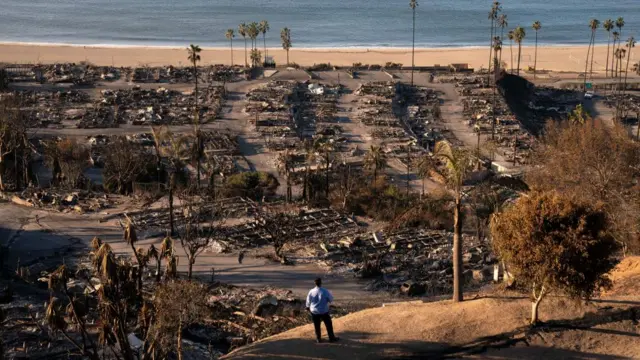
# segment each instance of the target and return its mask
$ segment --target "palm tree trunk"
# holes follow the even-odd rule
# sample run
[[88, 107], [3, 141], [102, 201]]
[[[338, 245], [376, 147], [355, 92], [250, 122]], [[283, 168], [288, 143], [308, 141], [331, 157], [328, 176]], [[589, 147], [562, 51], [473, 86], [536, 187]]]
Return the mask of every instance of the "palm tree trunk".
[[[502, 66], [502, 45], [500, 49], [499, 62], [501, 68]], [[501, 27], [501, 34], [500, 38], [502, 42], [504, 39], [504, 27]]]
[[610, 72], [611, 70], [611, 75], [612, 77], [616, 76], [614, 74], [615, 54], [616, 44], [616, 40], [614, 37], [611, 51], [611, 67]]
[[266, 33], [263, 33], [263, 40], [264, 56], [264, 63], [266, 63], [267, 58], [266, 41]]
[[461, 195], [459, 189], [456, 194], [454, 213], [454, 224], [453, 247], [453, 283], [453, 302], [461, 302], [463, 298], [462, 267], [463, 267], [462, 258], [462, 244], [461, 231], [462, 225], [460, 220], [461, 204]]
[[585, 65], [584, 77], [583, 86], [583, 91], [586, 91], [587, 75], [589, 61], [589, 57], [591, 49], [592, 40], [593, 34], [593, 30], [592, 33], [588, 47], [588, 51], [586, 56]]
[[290, 63], [289, 60], [289, 49], [286, 50], [287, 54], [287, 65], [288, 67]]
[[513, 71], [513, 62], [514, 64], [513, 57], [513, 48], [512, 43], [513, 45], [513, 40], [510, 40], [510, 55], [511, 59], [510, 64], [510, 72], [512, 75]]
[[233, 39], [230, 39], [231, 47], [231, 64], [232, 68], [234, 64], [233, 54], [234, 56], [233, 51]]
[[488, 67], [488, 71], [487, 84], [491, 83], [490, 82], [491, 67], [493, 50], [493, 46], [494, 28], [494, 21], [493, 16], [491, 20], [490, 37], [490, 44], [489, 48], [490, 48], [489, 58]]
[[628, 51], [627, 52], [627, 60], [625, 72], [624, 89], [623, 87], [625, 94], [627, 90], [627, 82], [629, 65], [631, 52], [632, 47], [629, 47]]
[[593, 66], [595, 50], [595, 31], [594, 29], [592, 36], [592, 41], [591, 39], [592, 45], [591, 58], [590, 73], [590, 77], [592, 81], [593, 79]]
[[537, 57], [538, 39], [538, 32], [536, 29], [535, 36], [535, 46], [534, 65], [534, 79], [536, 79], [537, 67]]
[[520, 68], [521, 54], [521, 48], [522, 46], [520, 41], [518, 44], [518, 51], [517, 72], [518, 77], [519, 75]]
[[245, 67], [248, 67], [247, 50], [247, 41], [246, 37], [244, 37], [245, 47]]
[[611, 32], [609, 30], [608, 32], [608, 41], [607, 54], [606, 63], [605, 76], [609, 76], [609, 60], [611, 36]]
[[412, 47], [412, 63], [411, 80], [411, 84], [413, 87], [414, 83], [414, 77], [415, 57], [415, 7], [413, 10], [413, 28]]

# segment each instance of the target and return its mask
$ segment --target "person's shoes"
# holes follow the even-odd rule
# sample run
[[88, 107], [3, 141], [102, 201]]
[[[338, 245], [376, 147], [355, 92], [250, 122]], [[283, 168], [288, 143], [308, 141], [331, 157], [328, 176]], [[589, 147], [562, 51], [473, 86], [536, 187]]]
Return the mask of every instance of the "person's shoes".
[[322, 339], [317, 339], [316, 342], [318, 343], [322, 343]]
[[334, 342], [338, 342], [340, 339], [337, 337], [335, 337], [331, 339], [328, 341], [332, 343]]

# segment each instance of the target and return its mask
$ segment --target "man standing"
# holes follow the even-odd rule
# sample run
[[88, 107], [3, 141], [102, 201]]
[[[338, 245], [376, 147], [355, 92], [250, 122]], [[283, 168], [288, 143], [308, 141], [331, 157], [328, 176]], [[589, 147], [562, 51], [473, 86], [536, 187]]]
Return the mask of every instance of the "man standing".
[[311, 314], [315, 329], [316, 337], [318, 343], [322, 342], [321, 335], [321, 322], [324, 322], [329, 338], [330, 343], [340, 340], [334, 335], [333, 330], [332, 321], [329, 312], [329, 304], [333, 301], [333, 297], [329, 291], [322, 287], [322, 281], [320, 277], [315, 280], [315, 287], [309, 291], [306, 302], [306, 308]]

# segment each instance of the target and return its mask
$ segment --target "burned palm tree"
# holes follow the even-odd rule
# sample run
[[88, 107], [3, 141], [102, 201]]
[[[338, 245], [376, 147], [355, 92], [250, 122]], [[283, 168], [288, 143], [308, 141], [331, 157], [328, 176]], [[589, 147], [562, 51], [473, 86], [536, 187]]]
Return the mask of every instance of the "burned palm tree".
[[415, 40], [416, 18], [416, 9], [419, 3], [415, 0], [410, 0], [410, 4], [409, 5], [412, 10], [413, 26], [413, 30], [412, 35], [413, 33], [412, 42], [412, 61], [411, 80], [411, 84], [413, 87], [414, 83], [414, 79], [415, 57]]
[[123, 236], [125, 241], [131, 248], [133, 252], [136, 259], [138, 265], [137, 276], [138, 291], [141, 295], [142, 289], [142, 275], [145, 264], [141, 255], [136, 249], [135, 246], [138, 240], [136, 231], [133, 223], [130, 218], [127, 217], [125, 226], [124, 227], [124, 232]]

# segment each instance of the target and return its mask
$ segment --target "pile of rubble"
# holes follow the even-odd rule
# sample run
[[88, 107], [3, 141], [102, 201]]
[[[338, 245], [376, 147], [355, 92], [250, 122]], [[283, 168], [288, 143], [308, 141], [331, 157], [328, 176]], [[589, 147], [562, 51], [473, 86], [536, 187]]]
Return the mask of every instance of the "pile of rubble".
[[[335, 211], [331, 209], [311, 209], [309, 210], [301, 210], [294, 229], [292, 229], [291, 241], [297, 243], [316, 243], [322, 239], [341, 237], [352, 233], [358, 229], [358, 224], [351, 218]], [[213, 247], [222, 251], [230, 251], [236, 249], [258, 247], [269, 243], [269, 235], [254, 221], [250, 221], [230, 227], [227, 232], [226, 236], [226, 240], [217, 242]]]
[[496, 90], [473, 88], [465, 88], [469, 91], [463, 91], [466, 95], [462, 100], [464, 108], [463, 113], [467, 118], [467, 124], [479, 137], [481, 133], [486, 137], [491, 135], [494, 131], [495, 143], [497, 147], [496, 151], [507, 161], [516, 165], [528, 164], [529, 160], [530, 152], [534, 142], [534, 138], [522, 125], [507, 105], [504, 99]]
[[[117, 113], [117, 123], [126, 123], [134, 125], [181, 125], [193, 123], [193, 117], [194, 95], [163, 88], [148, 90], [135, 87], [130, 90], [105, 90], [101, 91], [102, 97], [97, 104], [110, 107]], [[205, 123], [218, 117], [222, 108], [224, 96], [224, 89], [220, 86], [211, 86], [200, 90], [198, 102], [200, 112], [199, 117], [201, 122]], [[85, 126], [85, 123], [78, 126]]]
[[441, 121], [440, 98], [440, 94], [435, 90], [424, 87], [412, 86], [403, 84], [398, 86], [398, 95], [400, 96], [402, 104], [407, 106], [407, 114], [405, 123], [405, 127], [409, 132], [412, 138], [415, 138], [420, 145], [427, 149], [433, 149], [436, 142], [445, 138], [444, 134], [447, 130]]
[[111, 208], [118, 204], [118, 198], [106, 194], [89, 191], [60, 192], [52, 189], [40, 189], [28, 188], [19, 193], [13, 195], [9, 197], [11, 201], [19, 205], [31, 207], [35, 207], [50, 210], [56, 210], [62, 212], [69, 212], [74, 211], [78, 213], [96, 212]]
[[[387, 233], [359, 233], [325, 242], [320, 243], [323, 262], [330, 270], [336, 273], [350, 274], [359, 278], [376, 279], [369, 284], [369, 289], [404, 293], [408, 295], [437, 295], [451, 292], [452, 278], [451, 252], [452, 248], [452, 233], [441, 231], [411, 228]], [[476, 238], [463, 235], [465, 271], [465, 281], [474, 280], [478, 282], [489, 281], [493, 270], [493, 264], [496, 260], [485, 243], [479, 242]]]
[[248, 101], [244, 110], [250, 117], [251, 122], [255, 125], [256, 130], [265, 137], [269, 148], [275, 148], [282, 147], [283, 143], [291, 142], [297, 139], [296, 124], [293, 117], [292, 102], [291, 97], [296, 87], [296, 82], [282, 81], [272, 81], [255, 88], [248, 92], [247, 97]]

